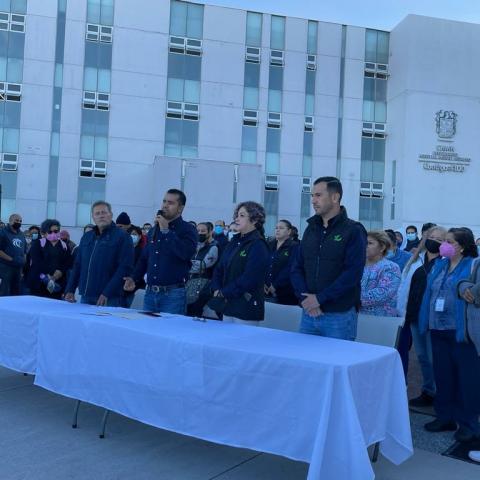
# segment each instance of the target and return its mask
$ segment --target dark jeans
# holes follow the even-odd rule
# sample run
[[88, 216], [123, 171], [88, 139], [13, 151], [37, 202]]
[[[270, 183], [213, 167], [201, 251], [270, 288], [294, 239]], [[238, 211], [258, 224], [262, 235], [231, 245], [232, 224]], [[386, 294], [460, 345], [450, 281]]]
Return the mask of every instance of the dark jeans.
[[431, 330], [431, 336], [433, 359], [433, 366], [436, 385], [436, 393], [434, 406], [439, 419], [445, 421], [455, 421], [461, 426], [476, 434], [480, 434], [480, 426], [478, 420], [478, 416], [480, 409], [480, 359], [473, 344], [469, 343], [460, 343], [455, 340], [455, 330]]
[[[96, 305], [98, 298], [99, 297], [93, 296], [82, 296], [80, 302], [80, 303], [85, 304]], [[116, 307], [120, 306], [120, 298], [118, 297], [114, 297], [112, 298], [108, 298], [107, 301], [107, 306], [112, 307]]]
[[412, 343], [412, 336], [410, 328], [410, 325], [404, 325], [401, 330], [398, 343], [397, 349], [399, 353], [402, 363], [406, 383], [408, 383], [408, 375], [409, 357], [409, 353]]
[[4, 264], [0, 264], [0, 296], [9, 296], [20, 295], [20, 290], [21, 268], [10, 267]]
[[125, 308], [130, 308], [133, 302], [135, 296], [135, 292], [124, 292], [120, 298], [120, 302], [119, 306]]

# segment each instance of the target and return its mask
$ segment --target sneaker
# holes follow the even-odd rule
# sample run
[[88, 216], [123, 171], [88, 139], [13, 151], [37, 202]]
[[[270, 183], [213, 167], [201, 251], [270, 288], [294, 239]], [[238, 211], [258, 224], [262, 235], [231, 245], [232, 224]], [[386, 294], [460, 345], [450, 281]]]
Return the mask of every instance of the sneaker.
[[478, 451], [470, 451], [468, 455], [470, 459], [476, 462], [479, 462], [480, 464], [480, 451], [476, 450]]
[[457, 425], [455, 422], [451, 421], [445, 421], [438, 419], [432, 420], [434, 421], [429, 422], [424, 425], [425, 430], [432, 432], [454, 431], [457, 430]]
[[455, 440], [456, 440], [461, 443], [467, 443], [472, 441], [477, 438], [475, 434], [470, 430], [469, 429], [464, 427], [465, 426], [460, 426], [458, 430], [455, 432], [454, 436]]
[[434, 397], [422, 391], [421, 395], [409, 401], [409, 406], [414, 407], [425, 407], [432, 406], [434, 401]]

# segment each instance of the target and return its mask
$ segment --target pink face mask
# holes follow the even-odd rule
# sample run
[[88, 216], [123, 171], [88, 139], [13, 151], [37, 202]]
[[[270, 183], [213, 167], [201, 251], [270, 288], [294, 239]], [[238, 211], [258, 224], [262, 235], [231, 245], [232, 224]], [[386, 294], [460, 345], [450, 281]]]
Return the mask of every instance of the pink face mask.
[[449, 258], [451, 258], [455, 255], [456, 251], [455, 249], [450, 243], [446, 242], [442, 242], [440, 246], [439, 252], [441, 256]]
[[50, 233], [46, 235], [47, 241], [48, 239], [51, 243], [52, 242], [56, 241], [60, 239], [60, 237], [58, 233]]

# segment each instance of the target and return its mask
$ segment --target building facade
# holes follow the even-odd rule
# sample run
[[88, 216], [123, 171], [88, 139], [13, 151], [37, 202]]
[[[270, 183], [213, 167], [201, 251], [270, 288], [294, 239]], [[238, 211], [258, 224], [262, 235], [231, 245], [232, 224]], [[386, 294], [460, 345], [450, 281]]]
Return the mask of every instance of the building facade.
[[249, 198], [264, 203], [267, 213], [267, 230], [270, 234], [278, 218], [286, 218], [303, 229], [310, 214], [311, 181], [322, 175], [337, 175], [345, 186], [344, 203], [351, 217], [359, 219], [370, 229], [435, 221], [445, 225], [480, 226], [472, 211], [461, 206], [477, 196], [478, 167], [475, 156], [480, 135], [475, 135], [479, 103], [475, 57], [479, 52], [480, 26], [410, 15], [391, 32], [172, 0], [50, 0], [46, 1], [0, 0], [0, 116], [2, 120], [1, 185], [1, 219], [18, 210], [29, 225], [53, 216], [69, 227], [80, 227], [90, 222], [90, 204], [103, 197], [113, 205], [115, 214], [125, 209], [136, 224], [151, 221], [167, 188], [182, 188], [189, 197], [184, 217], [195, 220], [230, 219], [235, 203]]

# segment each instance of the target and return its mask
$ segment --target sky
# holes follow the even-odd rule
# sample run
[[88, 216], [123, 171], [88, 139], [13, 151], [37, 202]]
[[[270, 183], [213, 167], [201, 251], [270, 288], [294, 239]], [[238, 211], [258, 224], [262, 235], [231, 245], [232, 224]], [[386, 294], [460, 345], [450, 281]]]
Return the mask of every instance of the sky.
[[204, 0], [196, 2], [242, 9], [324, 21], [372, 28], [391, 31], [407, 14], [415, 14], [480, 24], [480, 0], [475, 0]]

